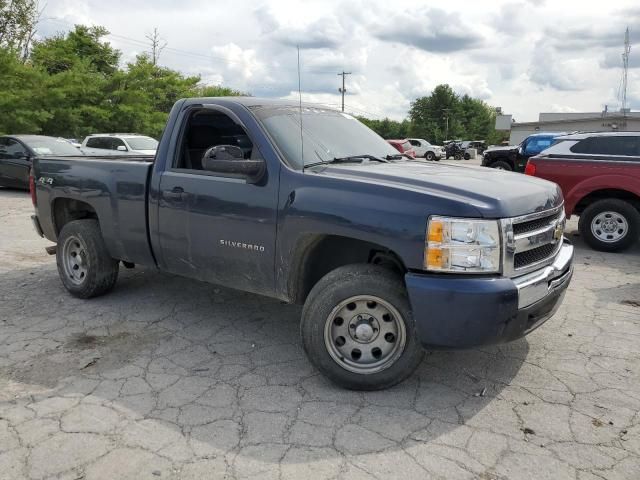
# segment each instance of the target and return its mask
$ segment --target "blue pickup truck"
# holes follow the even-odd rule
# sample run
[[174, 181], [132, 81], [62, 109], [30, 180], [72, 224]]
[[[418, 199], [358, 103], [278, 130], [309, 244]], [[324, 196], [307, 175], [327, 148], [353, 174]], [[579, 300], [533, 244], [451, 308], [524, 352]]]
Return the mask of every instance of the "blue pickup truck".
[[62, 283], [71, 294], [84, 299], [106, 293], [115, 286], [120, 264], [129, 268], [139, 265], [304, 305], [301, 321], [302, 342], [311, 362], [327, 377], [346, 388], [371, 390], [389, 387], [407, 378], [422, 360], [424, 348], [458, 349], [509, 341], [525, 336], [552, 316], [561, 302], [572, 275], [573, 248], [563, 236], [565, 218], [561, 190], [553, 183], [512, 173], [411, 160], [403, 156], [371, 130], [349, 115], [317, 106], [254, 98], [224, 98], [180, 99], [172, 109], [155, 157], [36, 157], [30, 180], [35, 212], [33, 219], [37, 232], [56, 243], [57, 266]]

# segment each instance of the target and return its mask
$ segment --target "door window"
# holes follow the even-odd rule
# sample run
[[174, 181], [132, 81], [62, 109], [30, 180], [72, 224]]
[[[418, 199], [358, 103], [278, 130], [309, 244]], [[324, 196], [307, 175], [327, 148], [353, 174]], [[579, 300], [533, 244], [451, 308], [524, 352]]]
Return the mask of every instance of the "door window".
[[108, 140], [110, 140], [110, 149], [114, 150], [118, 150], [118, 147], [125, 147], [126, 150], [126, 146], [123, 140], [118, 138], [112, 137]]
[[29, 155], [23, 145], [16, 141], [11, 139], [6, 139], [4, 145], [0, 145], [0, 158], [11, 159], [17, 159], [25, 157]]
[[188, 170], [192, 173], [205, 173], [202, 164], [203, 155], [210, 148], [223, 145], [231, 145], [241, 148], [245, 159], [253, 159], [260, 158], [258, 150], [253, 144], [245, 130], [227, 115], [221, 112], [209, 110], [200, 110], [193, 113], [187, 121], [186, 127], [182, 135], [181, 145], [172, 168], [183, 170]]
[[627, 156], [640, 156], [640, 137], [636, 136], [598, 136], [588, 138], [581, 141], [571, 147], [571, 151], [575, 153], [580, 153], [598, 155]]
[[109, 143], [108, 140], [110, 139], [103, 137], [92, 137], [87, 140], [86, 146], [90, 148], [103, 149], [110, 149]]
[[537, 138], [533, 137], [527, 142], [524, 150], [525, 154], [531, 156], [536, 155], [540, 153], [544, 150], [550, 147], [554, 139], [550, 137], [541, 137]]

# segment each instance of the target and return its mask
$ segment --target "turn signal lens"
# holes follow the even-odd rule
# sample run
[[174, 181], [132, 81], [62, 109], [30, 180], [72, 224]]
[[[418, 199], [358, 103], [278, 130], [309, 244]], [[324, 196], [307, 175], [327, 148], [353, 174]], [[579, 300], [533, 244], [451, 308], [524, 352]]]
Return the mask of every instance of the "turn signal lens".
[[427, 268], [435, 270], [440, 270], [444, 266], [444, 262], [443, 253], [442, 249], [434, 248], [429, 248], [427, 251]]
[[438, 220], [434, 220], [429, 222], [428, 233], [428, 242], [443, 242], [443, 231], [444, 223]]

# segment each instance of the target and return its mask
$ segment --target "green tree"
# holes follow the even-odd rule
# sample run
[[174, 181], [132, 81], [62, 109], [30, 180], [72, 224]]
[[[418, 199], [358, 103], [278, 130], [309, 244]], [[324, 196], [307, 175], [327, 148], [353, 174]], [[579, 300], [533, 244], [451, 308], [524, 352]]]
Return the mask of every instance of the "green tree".
[[92, 27], [76, 25], [74, 29], [66, 34], [59, 34], [41, 41], [35, 41], [30, 57], [31, 61], [34, 65], [43, 67], [52, 75], [72, 69], [80, 63], [104, 75], [112, 75], [118, 68], [120, 53], [107, 42], [101, 39], [110, 33], [103, 27], [96, 26]]
[[365, 117], [358, 117], [358, 119], [385, 139], [400, 139], [405, 138], [409, 135], [410, 127], [410, 123], [407, 119], [400, 122], [386, 118], [381, 120], [369, 119]]
[[17, 133], [41, 133], [42, 125], [47, 122], [51, 115], [46, 106], [41, 100], [46, 78], [46, 73], [27, 65], [22, 64], [13, 50], [0, 47], [0, 112], [4, 112], [0, 116], [0, 134]]
[[28, 52], [28, 48], [34, 33], [39, 14], [37, 4], [37, 0], [0, 0], [0, 48], [6, 48], [22, 58]]
[[109, 33], [103, 28], [78, 25], [72, 31], [35, 42], [28, 63], [22, 64], [14, 48], [0, 47], [0, 108], [4, 114], [0, 118], [0, 133], [35, 133], [79, 138], [93, 132], [131, 131], [159, 137], [166, 122], [168, 113], [177, 99], [185, 97], [241, 95], [238, 91], [225, 87], [202, 84], [199, 76], [185, 76], [176, 71], [154, 64], [147, 55], [141, 55], [121, 69], [119, 65], [120, 53], [102, 39]]
[[411, 121], [410, 135], [424, 138], [432, 142], [438, 143], [449, 139], [484, 140], [490, 143], [495, 143], [501, 136], [495, 129], [495, 110], [481, 100], [473, 98], [468, 95], [458, 96], [449, 85], [438, 85], [429, 96], [421, 97], [412, 102], [409, 114]]

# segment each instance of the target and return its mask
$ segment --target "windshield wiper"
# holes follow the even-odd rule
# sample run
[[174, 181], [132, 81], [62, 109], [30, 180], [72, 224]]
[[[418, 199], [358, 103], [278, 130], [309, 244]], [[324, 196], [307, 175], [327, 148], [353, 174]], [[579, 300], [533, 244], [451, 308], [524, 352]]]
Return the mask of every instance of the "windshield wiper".
[[396, 154], [394, 155], [386, 155], [384, 158], [387, 160], [400, 160], [404, 158], [406, 158], [405, 155], [400, 154]]
[[361, 163], [365, 160], [373, 160], [385, 163], [388, 163], [388, 159], [384, 158], [377, 157], [372, 155], [365, 154], [363, 155], [356, 155], [341, 157], [337, 157], [331, 160], [325, 161], [315, 162], [308, 164], [304, 165], [304, 169], [316, 166], [328, 164], [347, 163], [353, 163], [357, 162]]

